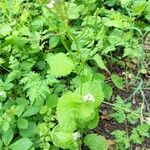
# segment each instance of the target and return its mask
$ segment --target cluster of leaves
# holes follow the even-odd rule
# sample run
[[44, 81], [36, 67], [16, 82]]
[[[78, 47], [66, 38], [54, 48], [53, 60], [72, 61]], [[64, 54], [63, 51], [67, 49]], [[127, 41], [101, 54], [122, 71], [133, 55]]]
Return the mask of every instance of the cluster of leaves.
[[[135, 58], [140, 61], [143, 56], [143, 51], [141, 41], [141, 32], [147, 32], [148, 28], [144, 21], [150, 21], [149, 13], [150, 1], [128, 0], [129, 1], [119, 0], [107, 0], [103, 1], [95, 0], [70, 0], [69, 2], [64, 0], [56, 0], [50, 9], [47, 4], [52, 2], [45, 0], [0, 0], [0, 83], [0, 149], [25, 150], [32, 150], [40, 148], [46, 150], [56, 150], [60, 148], [74, 150], [78, 150], [81, 146], [82, 136], [88, 129], [92, 129], [97, 126], [99, 119], [98, 109], [101, 102], [105, 99], [110, 100], [112, 93], [112, 87], [105, 82], [105, 76], [99, 73], [99, 69], [105, 70], [109, 74], [111, 74], [103, 58], [108, 58], [117, 53], [120, 55], [116, 59], [127, 57], [130, 59]], [[102, 137], [94, 134], [90, 134], [85, 137], [84, 142], [91, 150], [99, 148], [106, 150], [108, 147], [107, 141]], [[117, 74], [112, 74], [111, 79], [115, 86], [122, 90], [125, 85]], [[140, 16], [144, 16], [140, 23], [138, 21]], [[137, 129], [133, 132], [136, 134], [141, 129]]]
[[[150, 134], [149, 136], [150, 125], [147, 123], [140, 123], [142, 124], [135, 126], [137, 127], [133, 127], [131, 133], [126, 132], [122, 130], [116, 130], [111, 134], [114, 135], [114, 136], [116, 140], [116, 149], [126, 149], [130, 148], [130, 146], [131, 142], [137, 144], [141, 144], [144, 140], [145, 138], [149, 138]], [[139, 108], [135, 109], [135, 110], [131, 108], [131, 103], [127, 102], [126, 103], [118, 96], [114, 107], [113, 108], [114, 111], [111, 114], [112, 117], [119, 123], [129, 123], [135, 125], [137, 123], [139, 124], [140, 119], [141, 115], [141, 108]]]

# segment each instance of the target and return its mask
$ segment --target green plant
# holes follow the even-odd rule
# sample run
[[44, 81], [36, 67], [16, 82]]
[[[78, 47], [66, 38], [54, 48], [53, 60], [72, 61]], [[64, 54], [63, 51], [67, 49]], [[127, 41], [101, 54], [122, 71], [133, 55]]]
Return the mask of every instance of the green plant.
[[[103, 1], [95, 0], [55, 0], [37, 0], [1, 0], [0, 3], [0, 95], [0, 149], [25, 150], [43, 149], [46, 150], [63, 148], [61, 149], [80, 150], [83, 142], [92, 150], [96, 149], [93, 145], [107, 149], [108, 145], [107, 141], [101, 136], [94, 134], [88, 134], [89, 131], [97, 126], [99, 121], [99, 106], [106, 100], [110, 100], [113, 92], [112, 86], [108, 82], [108, 78], [111, 79], [115, 86], [123, 91], [126, 83], [122, 80], [121, 75], [111, 71], [110, 65], [115, 63], [124, 69], [125, 65], [124, 61], [125, 57], [130, 62], [134, 57], [143, 67], [144, 52], [142, 47], [144, 35], [148, 26], [146, 23], [149, 19], [149, 11], [150, 1], [146, 1], [130, 0], [126, 1], [122, 0], [107, 0]], [[131, 107], [131, 103], [124, 103], [122, 99], [118, 96], [114, 109], [113, 117], [119, 122], [123, 122], [127, 119], [130, 123], [135, 123], [139, 117], [139, 109], [130, 112]], [[132, 132], [131, 140], [138, 134], [142, 137], [137, 138], [136, 142], [142, 141], [147, 136], [148, 128], [143, 126], [143, 133], [139, 132], [142, 129], [139, 127]], [[121, 111], [121, 117], [119, 113], [119, 107], [124, 107], [125, 109]], [[123, 148], [129, 147], [127, 139], [125, 145]], [[126, 133], [122, 135], [126, 140]], [[83, 140], [85, 134], [85, 139]]]

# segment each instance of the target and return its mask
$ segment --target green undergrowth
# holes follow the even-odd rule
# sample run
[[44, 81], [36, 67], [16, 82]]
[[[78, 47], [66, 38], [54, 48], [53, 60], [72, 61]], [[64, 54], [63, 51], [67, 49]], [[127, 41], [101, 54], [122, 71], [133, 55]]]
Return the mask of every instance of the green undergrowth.
[[[54, 0], [19, 0], [1, 0], [0, 3], [0, 149], [5, 150], [32, 150], [36, 149], [53, 150], [65, 149], [72, 150], [80, 150], [83, 144], [87, 146], [90, 150], [107, 150], [109, 146], [107, 139], [101, 135], [90, 133], [88, 132], [97, 127], [100, 118], [99, 111], [99, 106], [103, 103], [114, 106], [111, 115], [117, 122], [122, 123], [127, 122], [138, 125], [133, 128], [131, 133], [127, 133], [126, 131], [116, 130], [112, 134], [116, 140], [115, 148], [123, 150], [128, 149], [132, 143], [137, 144], [141, 144], [145, 138], [149, 137], [150, 120], [148, 115], [143, 115], [144, 95], [142, 88], [143, 82], [140, 75], [146, 69], [144, 63], [145, 55], [143, 47], [143, 40], [150, 30], [148, 22], [150, 21], [150, 1], [142, 0]], [[127, 69], [126, 62], [133, 63], [137, 66], [138, 72], [131, 83], [128, 83], [129, 87], [136, 80], [141, 81], [129, 98], [125, 100], [118, 95], [114, 104], [111, 103], [111, 99], [114, 85], [120, 92], [125, 92], [128, 76], [117, 72], [108, 66], [113, 65], [119, 66], [124, 71]], [[143, 95], [141, 105], [137, 108], [133, 109], [130, 100], [138, 91]]]

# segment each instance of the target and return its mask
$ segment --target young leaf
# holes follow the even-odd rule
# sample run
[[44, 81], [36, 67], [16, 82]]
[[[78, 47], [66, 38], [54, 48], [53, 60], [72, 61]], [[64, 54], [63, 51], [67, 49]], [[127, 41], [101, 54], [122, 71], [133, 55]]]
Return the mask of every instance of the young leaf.
[[84, 142], [90, 149], [91, 150], [99, 150], [97, 149], [103, 150], [107, 150], [108, 148], [108, 143], [106, 139], [102, 136], [99, 136], [95, 134], [89, 134], [85, 137]]
[[111, 79], [117, 88], [122, 89], [123, 89], [124, 83], [121, 78], [117, 75], [116, 74], [112, 74]]
[[32, 142], [27, 138], [22, 138], [20, 139], [14, 143], [9, 146], [9, 149], [14, 150], [29, 150], [32, 145]]
[[11, 141], [12, 141], [13, 137], [14, 134], [12, 129], [11, 128], [8, 130], [4, 133], [3, 132], [2, 139], [3, 143], [4, 141], [5, 146], [8, 146]]
[[19, 118], [17, 122], [17, 124], [18, 128], [22, 129], [26, 129], [28, 126], [28, 121], [27, 120], [23, 118]]

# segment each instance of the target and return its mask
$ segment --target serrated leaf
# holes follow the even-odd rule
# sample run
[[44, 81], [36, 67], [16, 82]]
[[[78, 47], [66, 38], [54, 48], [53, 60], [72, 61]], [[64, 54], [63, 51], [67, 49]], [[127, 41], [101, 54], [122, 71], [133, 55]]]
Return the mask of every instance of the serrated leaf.
[[4, 142], [5, 146], [8, 146], [12, 139], [13, 139], [13, 134], [14, 136], [13, 130], [11, 128], [9, 129], [4, 133], [2, 135], [2, 141]]
[[105, 64], [104, 65], [104, 60], [103, 62], [102, 57], [97, 54], [95, 55], [94, 56], [92, 59], [95, 60], [96, 64], [97, 62], [98, 67], [100, 67], [100, 68], [105, 70], [109, 72]]
[[90, 134], [86, 136], [84, 140], [84, 143], [88, 146], [90, 150], [99, 150], [97, 149], [103, 150], [107, 150], [109, 146], [107, 141], [103, 136], [99, 136], [95, 134]]
[[50, 67], [51, 74], [54, 76], [58, 77], [65, 76], [71, 73], [74, 67], [74, 65], [72, 61], [66, 54], [62, 53], [57, 53], [59, 54], [52, 55], [48, 55], [47, 57], [47, 61]]
[[32, 142], [27, 138], [22, 138], [20, 139], [14, 143], [9, 146], [9, 149], [14, 150], [29, 150], [32, 145]]
[[19, 118], [17, 121], [17, 124], [18, 128], [22, 129], [26, 129], [28, 126], [28, 121], [27, 120], [23, 118]]
[[124, 85], [124, 83], [121, 78], [117, 75], [116, 74], [112, 74], [111, 79], [117, 88], [122, 89], [123, 89]]

